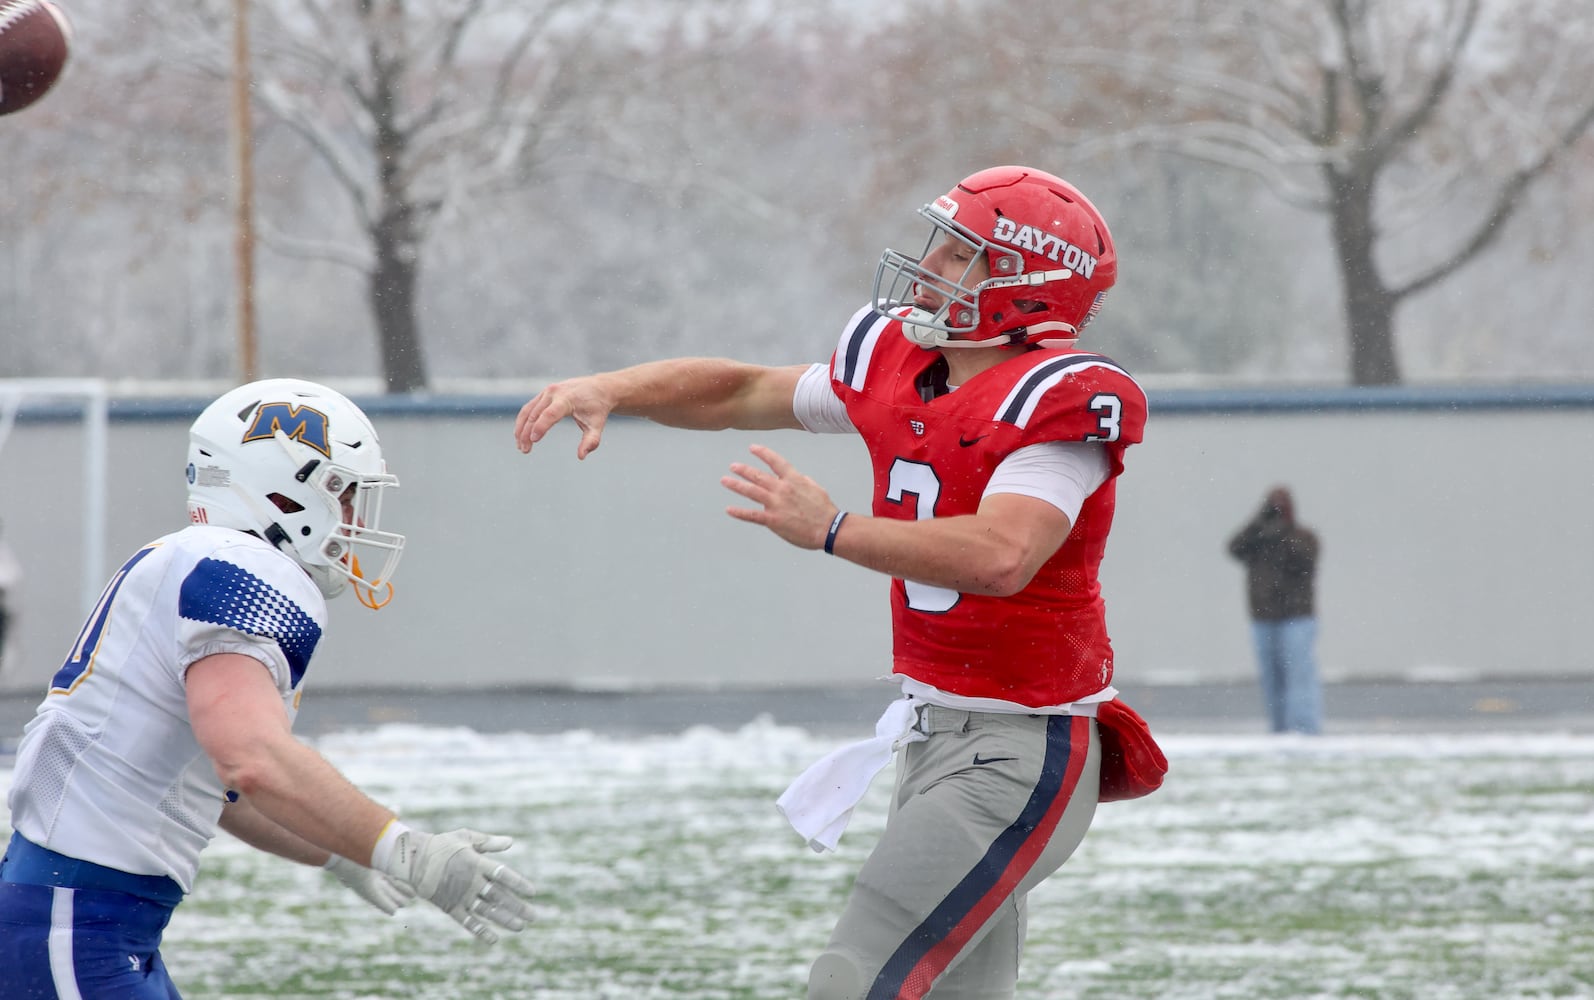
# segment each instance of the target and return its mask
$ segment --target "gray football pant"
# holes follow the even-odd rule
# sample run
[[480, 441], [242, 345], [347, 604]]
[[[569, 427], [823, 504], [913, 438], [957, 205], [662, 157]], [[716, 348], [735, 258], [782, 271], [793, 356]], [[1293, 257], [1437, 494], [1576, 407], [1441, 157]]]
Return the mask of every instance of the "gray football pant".
[[973, 713], [925, 705], [918, 728], [930, 737], [899, 752], [896, 788], [885, 832], [860, 871], [828, 946], [810, 969], [809, 1000], [905, 1000], [929, 996], [937, 1000], [980, 1000], [1013, 997], [1025, 930], [1026, 893], [1059, 868], [1078, 846], [1093, 819], [1099, 788], [1099, 742], [1094, 718]]

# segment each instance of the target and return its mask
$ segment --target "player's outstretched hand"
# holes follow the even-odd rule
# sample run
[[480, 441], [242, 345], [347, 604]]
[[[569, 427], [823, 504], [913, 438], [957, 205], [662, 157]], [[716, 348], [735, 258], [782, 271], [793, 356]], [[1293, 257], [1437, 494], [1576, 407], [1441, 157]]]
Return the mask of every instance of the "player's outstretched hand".
[[517, 448], [526, 454], [560, 421], [568, 417], [576, 423], [582, 433], [577, 449], [577, 459], [584, 459], [599, 446], [608, 416], [614, 407], [614, 401], [604, 388], [604, 383], [600, 376], [586, 376], [552, 384], [523, 406], [517, 417], [514, 435]]
[[804, 549], [818, 549], [824, 545], [831, 524], [839, 510], [823, 487], [799, 471], [785, 458], [766, 446], [755, 444], [749, 450], [769, 467], [767, 471], [745, 463], [732, 463], [731, 474], [721, 478], [721, 485], [758, 505], [762, 508], [728, 507], [726, 512], [736, 519], [765, 526], [785, 541]]
[[498, 929], [516, 932], [524, 928], [533, 916], [530, 901], [535, 889], [525, 876], [487, 855], [507, 850], [513, 843], [511, 837], [490, 835], [466, 829], [431, 835], [410, 829], [403, 832], [388, 859], [386, 873], [412, 887], [418, 896], [431, 902], [481, 940], [491, 944], [499, 939]]
[[324, 867], [342, 883], [373, 906], [391, 916], [400, 908], [412, 902], [416, 892], [407, 884], [334, 853]]

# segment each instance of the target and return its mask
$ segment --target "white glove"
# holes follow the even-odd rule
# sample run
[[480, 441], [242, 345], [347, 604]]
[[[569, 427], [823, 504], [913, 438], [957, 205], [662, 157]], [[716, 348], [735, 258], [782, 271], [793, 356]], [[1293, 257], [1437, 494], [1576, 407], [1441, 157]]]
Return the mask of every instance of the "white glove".
[[500, 938], [494, 927], [514, 932], [521, 930], [533, 916], [529, 898], [535, 892], [532, 882], [516, 871], [484, 855], [506, 850], [514, 843], [510, 837], [489, 835], [466, 829], [433, 835], [410, 829], [394, 821], [373, 854], [373, 865], [411, 888], [422, 898], [431, 902], [481, 940], [491, 944]]
[[323, 867], [346, 886], [373, 906], [390, 916], [398, 909], [413, 901], [415, 893], [413, 888], [382, 873], [366, 867], [334, 853]]

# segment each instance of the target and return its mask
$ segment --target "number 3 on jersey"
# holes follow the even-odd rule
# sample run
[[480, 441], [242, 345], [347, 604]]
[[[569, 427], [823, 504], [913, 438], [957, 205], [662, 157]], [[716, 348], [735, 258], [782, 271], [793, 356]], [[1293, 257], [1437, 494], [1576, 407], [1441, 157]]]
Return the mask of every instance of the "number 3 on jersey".
[[1118, 441], [1122, 432], [1122, 399], [1115, 393], [1098, 393], [1090, 399], [1089, 409], [1098, 416], [1099, 433], [1086, 435], [1083, 440], [1090, 442], [1098, 442], [1109, 443]]
[[[941, 483], [932, 466], [926, 463], [897, 458], [891, 467], [886, 500], [902, 505], [909, 494], [917, 499], [915, 519], [924, 520], [932, 518], [940, 495]], [[956, 590], [928, 585], [904, 579], [907, 606], [914, 610], [929, 613], [944, 613], [956, 605], [961, 596]]]

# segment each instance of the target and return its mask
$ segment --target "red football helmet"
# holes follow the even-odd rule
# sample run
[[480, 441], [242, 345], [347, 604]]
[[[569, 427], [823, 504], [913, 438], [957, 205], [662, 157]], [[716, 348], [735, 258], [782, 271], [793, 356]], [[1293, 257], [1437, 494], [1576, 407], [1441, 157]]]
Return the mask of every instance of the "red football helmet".
[[[902, 317], [905, 336], [923, 347], [977, 347], [1023, 344], [1068, 349], [1099, 309], [1116, 276], [1116, 255], [1106, 222], [1088, 199], [1069, 183], [1053, 175], [1023, 166], [1002, 166], [979, 171], [960, 182], [952, 191], [919, 210], [934, 226], [922, 254], [917, 258], [887, 249], [877, 268], [874, 295], [878, 307]], [[956, 282], [924, 268], [921, 264], [943, 239], [956, 240], [976, 251], [969, 268]], [[921, 288], [943, 300], [934, 313], [913, 304]], [[982, 279], [975, 272], [982, 253], [990, 275]]]

